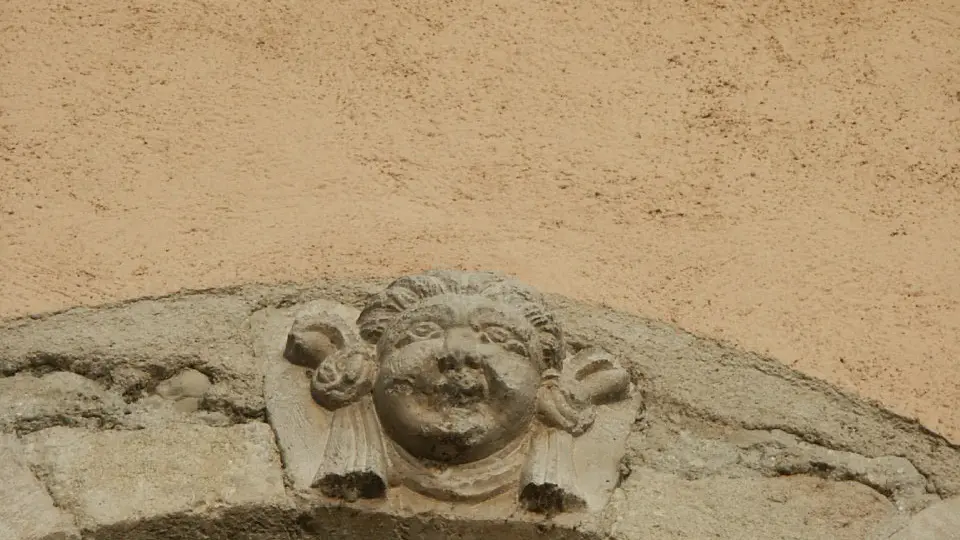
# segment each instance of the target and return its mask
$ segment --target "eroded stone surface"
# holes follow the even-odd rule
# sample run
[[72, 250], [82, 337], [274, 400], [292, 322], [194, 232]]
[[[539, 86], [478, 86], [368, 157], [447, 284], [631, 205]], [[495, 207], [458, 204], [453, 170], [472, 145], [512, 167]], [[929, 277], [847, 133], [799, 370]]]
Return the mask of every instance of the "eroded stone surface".
[[[620, 512], [625, 506], [611, 505], [610, 523], [617, 522], [624, 537], [663, 538], [707, 537], [762, 538], [887, 538], [883, 531], [895, 531], [903, 517], [939, 499], [926, 491], [927, 480], [906, 459], [896, 456], [869, 458], [855, 453], [832, 450], [805, 442], [780, 430], [754, 431], [711, 426], [666, 414], [654, 409], [642, 429], [631, 434], [627, 452], [632, 472], [621, 488], [627, 493], [634, 489], [636, 494], [620, 501], [641, 504], [643, 510], [634, 511], [632, 517]], [[761, 509], [780, 512], [781, 520], [764, 520], [753, 514]], [[726, 497], [696, 502], [696, 493], [727, 493]], [[671, 510], [669, 504], [680, 504]]]
[[48, 487], [56, 503], [74, 514], [83, 529], [93, 529], [183, 512], [200, 512], [221, 507], [252, 505], [283, 507], [286, 502], [280, 465], [269, 426], [260, 422], [221, 428], [193, 425], [172, 425], [162, 429], [102, 432], [58, 427], [34, 433], [22, 438], [26, 457]]
[[733, 434], [729, 440], [743, 450], [741, 463], [769, 475], [806, 475], [841, 481], [857, 482], [875, 490], [895, 503], [899, 511], [915, 512], [940, 499], [927, 491], [928, 482], [907, 459], [899, 456], [884, 456], [869, 458], [855, 453], [834, 450], [807, 443], [794, 436], [778, 430], [768, 431], [741, 431]]
[[817, 538], [860, 540], [870, 537], [876, 523], [889, 517], [892, 507], [884, 497], [863, 485], [851, 482], [835, 482], [812, 477], [764, 478], [759, 477], [729, 478], [717, 476], [690, 479], [638, 467], [624, 483], [605, 512], [606, 523], [612, 537], [619, 540], [646, 539], [652, 540], [702, 538], [808, 539]]
[[60, 425], [97, 428], [110, 428], [123, 421], [125, 404], [120, 395], [106, 390], [98, 383], [77, 374], [66, 372], [53, 372], [38, 377], [30, 374], [22, 374], [0, 379], [0, 431], [15, 431], [19, 433], [26, 433]]
[[235, 423], [229, 416], [219, 411], [200, 410], [202, 399], [210, 385], [205, 376], [193, 370], [186, 370], [159, 385], [158, 392], [167, 395], [149, 394], [128, 404], [118, 392], [105, 389], [101, 383], [69, 371], [56, 371], [37, 376], [29, 373], [20, 373], [10, 377], [0, 378], [0, 432], [12, 432], [23, 434], [58, 426], [98, 429], [140, 429], [152, 426], [165, 426], [172, 422], [223, 426]]
[[23, 459], [24, 450], [15, 436], [0, 434], [0, 478], [2, 482], [0, 489], [0, 538], [7, 540], [79, 540], [79, 532], [73, 521], [72, 517], [55, 506], [54, 502], [41, 483], [30, 471]]
[[960, 447], [929, 431], [915, 421], [897, 415], [873, 403], [843, 392], [828, 384], [795, 371], [773, 359], [733, 349], [711, 340], [700, 338], [669, 325], [603, 309], [589, 308], [559, 296], [551, 296], [551, 306], [571, 330], [570, 340], [601, 343], [613, 353], [632, 360], [634, 369], [643, 373], [645, 398], [664, 412], [752, 430], [780, 430], [800, 436], [804, 440], [826, 448], [847, 450], [865, 456], [903, 456], [934, 484], [938, 495], [949, 497], [960, 494]]
[[29, 319], [6, 325], [0, 345], [0, 374], [71, 372], [99, 382], [104, 387], [133, 400], [146, 396], [161, 382], [186, 369], [198, 370], [212, 376], [214, 385], [205, 394], [204, 408], [223, 412], [237, 419], [262, 418], [264, 413], [261, 373], [248, 345], [249, 336], [246, 327], [250, 307], [247, 300], [239, 296], [189, 296], [167, 301], [146, 300], [98, 310], [76, 309], [35, 321]]

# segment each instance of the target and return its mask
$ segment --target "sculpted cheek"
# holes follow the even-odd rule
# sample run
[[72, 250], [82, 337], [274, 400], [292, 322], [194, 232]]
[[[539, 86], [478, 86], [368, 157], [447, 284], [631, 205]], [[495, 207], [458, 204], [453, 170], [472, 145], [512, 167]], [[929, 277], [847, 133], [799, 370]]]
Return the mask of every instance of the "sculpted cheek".
[[535, 392], [539, 378], [537, 371], [534, 367], [530, 365], [530, 360], [515, 354], [502, 353], [488, 359], [489, 375], [494, 383], [508, 393], [518, 393], [523, 394]]
[[381, 358], [383, 369], [395, 375], [414, 375], [428, 371], [433, 367], [430, 363], [443, 343], [438, 340], [427, 340], [408, 344], [400, 349], [392, 350]]

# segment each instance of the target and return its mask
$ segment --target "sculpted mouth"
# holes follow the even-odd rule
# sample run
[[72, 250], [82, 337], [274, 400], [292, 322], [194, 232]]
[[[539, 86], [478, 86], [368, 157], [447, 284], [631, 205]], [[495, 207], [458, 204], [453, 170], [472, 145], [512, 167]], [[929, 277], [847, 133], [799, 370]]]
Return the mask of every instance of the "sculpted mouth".
[[414, 394], [416, 385], [415, 381], [410, 378], [402, 377], [392, 378], [387, 387], [387, 391], [393, 394], [408, 395], [408, 396]]
[[438, 392], [448, 406], [463, 407], [472, 405], [486, 400], [488, 393], [486, 382], [483, 378], [467, 374], [458, 373], [448, 376], [438, 387]]

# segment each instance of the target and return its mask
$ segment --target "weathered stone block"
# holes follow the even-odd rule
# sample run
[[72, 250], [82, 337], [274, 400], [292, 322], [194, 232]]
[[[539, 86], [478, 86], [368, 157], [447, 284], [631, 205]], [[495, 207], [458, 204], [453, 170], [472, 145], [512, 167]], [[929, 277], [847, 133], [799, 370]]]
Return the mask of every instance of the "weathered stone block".
[[604, 515], [604, 521], [611, 538], [617, 540], [660, 540], [712, 538], [805, 540], [809, 539], [858, 540], [869, 538], [877, 522], [887, 519], [891, 514], [891, 504], [879, 494], [864, 485], [851, 482], [835, 482], [805, 476], [772, 478], [753, 477], [731, 478], [721, 474], [691, 480], [646, 469], [635, 471], [616, 494]]
[[236, 418], [257, 419], [263, 416], [261, 373], [248, 346], [247, 324], [250, 307], [242, 297], [225, 295], [196, 295], [163, 301], [147, 300], [98, 309], [76, 309], [39, 319], [0, 323], [3, 335], [0, 345], [0, 377], [20, 373], [43, 374], [53, 372], [71, 372], [95, 381], [115, 393], [136, 399], [151, 391], [163, 381], [187, 369], [194, 369], [212, 378], [213, 385], [205, 397], [204, 408], [222, 411]]
[[198, 425], [172, 425], [163, 429], [100, 432], [59, 427], [34, 433], [24, 438], [25, 454], [46, 483], [56, 503], [74, 514], [85, 531], [181, 513], [200, 512], [218, 507], [239, 507], [250, 505], [283, 507], [287, 504], [280, 465], [270, 427], [261, 423], [251, 423], [227, 428], [216, 428]]
[[53, 500], [41, 483], [31, 472], [22, 458], [24, 450], [19, 441], [13, 435], [0, 435], [0, 537], [4, 540], [72, 540], [79, 539], [79, 532], [71, 516], [56, 507]]
[[939, 502], [930, 506], [912, 517], [905, 527], [891, 536], [889, 540], [960, 540], [960, 497]]

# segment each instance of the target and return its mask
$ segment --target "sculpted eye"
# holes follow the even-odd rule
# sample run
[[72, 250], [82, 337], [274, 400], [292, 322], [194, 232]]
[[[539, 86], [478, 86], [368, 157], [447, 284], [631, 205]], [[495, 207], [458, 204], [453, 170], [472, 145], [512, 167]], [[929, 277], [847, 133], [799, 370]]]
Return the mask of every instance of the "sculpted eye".
[[490, 325], [483, 328], [481, 339], [484, 343], [493, 343], [498, 345], [504, 349], [519, 355], [528, 356], [528, 350], [522, 339], [519, 339], [517, 335], [512, 331], [506, 328], [494, 325]]
[[439, 338], [443, 334], [443, 330], [436, 322], [424, 321], [415, 324], [408, 329], [407, 333], [410, 338], [414, 340], [422, 340]]
[[513, 339], [515, 339], [513, 333], [503, 327], [495, 326], [488, 326], [483, 329], [483, 335], [484, 341], [498, 344], [502, 344]]

